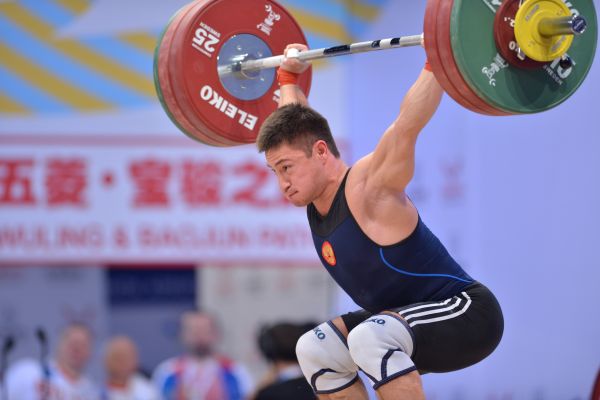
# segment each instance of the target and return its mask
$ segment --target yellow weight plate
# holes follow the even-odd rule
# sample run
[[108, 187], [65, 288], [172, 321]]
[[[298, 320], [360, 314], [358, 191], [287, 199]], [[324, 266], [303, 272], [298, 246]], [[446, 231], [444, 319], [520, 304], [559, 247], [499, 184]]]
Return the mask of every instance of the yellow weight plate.
[[540, 22], [547, 18], [554, 18], [567, 17], [572, 14], [566, 4], [561, 0], [525, 0], [517, 12], [515, 19], [515, 37], [522, 51], [531, 59], [542, 62], [549, 62], [561, 56], [567, 52], [573, 41], [573, 35], [569, 34], [563, 34], [552, 36], [545, 36], [540, 33]]

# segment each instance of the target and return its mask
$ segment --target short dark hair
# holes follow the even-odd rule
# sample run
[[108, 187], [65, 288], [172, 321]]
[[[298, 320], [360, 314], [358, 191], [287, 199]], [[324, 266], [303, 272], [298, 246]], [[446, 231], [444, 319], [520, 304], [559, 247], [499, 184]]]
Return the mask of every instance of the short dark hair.
[[312, 147], [316, 141], [321, 140], [326, 142], [330, 151], [337, 158], [341, 157], [331, 133], [327, 120], [320, 114], [309, 107], [296, 103], [292, 103], [279, 108], [268, 117], [263, 124], [259, 132], [257, 139], [257, 146], [260, 153], [264, 152], [277, 147], [283, 144], [298, 146], [304, 150], [309, 158], [312, 154]]
[[295, 349], [297, 341], [304, 333], [313, 329], [318, 323], [311, 321], [303, 323], [282, 322], [263, 326], [257, 338], [260, 351], [267, 360], [272, 361], [292, 361], [297, 362]]

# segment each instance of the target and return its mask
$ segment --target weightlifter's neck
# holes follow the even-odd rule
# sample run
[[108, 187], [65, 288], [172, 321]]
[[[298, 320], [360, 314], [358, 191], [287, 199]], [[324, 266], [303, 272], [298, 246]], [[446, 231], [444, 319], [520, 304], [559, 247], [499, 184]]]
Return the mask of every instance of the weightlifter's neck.
[[340, 159], [334, 159], [330, 166], [325, 170], [326, 178], [323, 189], [320, 195], [312, 202], [315, 207], [321, 216], [325, 216], [328, 214], [341, 183], [345, 176], [348, 166]]

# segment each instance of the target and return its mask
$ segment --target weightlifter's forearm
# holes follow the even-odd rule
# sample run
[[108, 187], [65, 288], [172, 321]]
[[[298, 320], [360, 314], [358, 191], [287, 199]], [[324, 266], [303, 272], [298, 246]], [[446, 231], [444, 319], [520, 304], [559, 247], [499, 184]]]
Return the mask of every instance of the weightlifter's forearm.
[[405, 131], [411, 132], [417, 135], [432, 117], [439, 105], [443, 92], [443, 90], [437, 81], [433, 73], [424, 69], [415, 83], [407, 93], [401, 106], [400, 113], [397, 120], [405, 127]]
[[299, 103], [303, 105], [308, 106], [308, 101], [305, 95], [297, 84], [287, 84], [280, 87], [280, 94], [279, 107], [289, 104], [295, 103]]

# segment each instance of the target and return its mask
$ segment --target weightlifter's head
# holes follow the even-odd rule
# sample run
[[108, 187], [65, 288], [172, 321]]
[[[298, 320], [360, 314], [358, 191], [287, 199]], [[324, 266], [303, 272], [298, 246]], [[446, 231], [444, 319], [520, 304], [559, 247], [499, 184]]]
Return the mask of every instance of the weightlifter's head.
[[289, 104], [278, 109], [266, 119], [260, 130], [257, 139], [258, 150], [265, 153], [268, 165], [277, 175], [282, 192], [294, 205], [305, 206], [318, 196], [323, 184], [325, 175], [323, 169], [331, 165], [332, 161], [340, 159], [340, 154], [331, 133], [327, 120], [317, 112], [310, 108], [299, 104]]
[[257, 138], [257, 145], [260, 152], [268, 152], [284, 144], [303, 150], [309, 158], [312, 155], [314, 144], [320, 140], [324, 141], [333, 155], [339, 158], [339, 152], [333, 138], [327, 121], [321, 114], [310, 108], [297, 103], [281, 107], [271, 114], [265, 121], [261, 128]]

